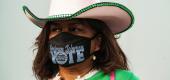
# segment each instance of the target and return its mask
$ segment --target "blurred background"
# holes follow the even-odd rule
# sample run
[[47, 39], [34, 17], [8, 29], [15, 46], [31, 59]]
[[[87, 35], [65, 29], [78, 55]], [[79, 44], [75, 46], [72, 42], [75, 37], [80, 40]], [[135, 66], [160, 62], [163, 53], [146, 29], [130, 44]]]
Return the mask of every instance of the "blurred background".
[[[114, 0], [115, 2], [119, 2], [125, 5], [130, 8], [133, 12], [135, 16], [135, 23], [133, 27], [129, 30], [121, 35], [121, 39], [118, 39], [120, 45], [126, 54], [129, 59], [129, 64], [132, 71], [143, 80], [170, 80], [170, 42], [170, 5], [169, 6], [170, 0], [118, 0]], [[35, 54], [37, 54], [32, 51], [35, 47], [33, 45], [36, 37], [39, 33], [42, 30], [36, 26], [27, 19], [22, 10], [22, 5], [27, 5], [37, 16], [42, 17], [47, 17], [49, 8], [50, 0], [0, 0], [0, 80], [35, 80], [32, 71], [32, 64]], [[104, 1], [112, 1], [110, 0], [101, 0]]]

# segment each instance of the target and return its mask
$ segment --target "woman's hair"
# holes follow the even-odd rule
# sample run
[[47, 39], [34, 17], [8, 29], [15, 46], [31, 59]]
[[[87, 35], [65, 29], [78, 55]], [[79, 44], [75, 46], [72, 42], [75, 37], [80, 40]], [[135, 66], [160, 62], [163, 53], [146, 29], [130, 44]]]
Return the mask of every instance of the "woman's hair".
[[[114, 36], [114, 35], [105, 23], [99, 20], [89, 19], [78, 19], [78, 20], [87, 22], [93, 28], [100, 34], [101, 40], [101, 49], [95, 54], [96, 58], [97, 59], [93, 62], [93, 66], [98, 69], [100, 69], [105, 73], [110, 73], [110, 72], [115, 70], [116, 69], [121, 69], [128, 70], [128, 68], [127, 59], [125, 55], [119, 46], [115, 37]], [[51, 56], [49, 52], [49, 48], [48, 44], [49, 36], [50, 27], [48, 27], [50, 23], [51, 22], [47, 22], [47, 23], [42, 30], [40, 34], [36, 39], [35, 45], [37, 50], [37, 54], [33, 63], [33, 67], [32, 68], [35, 75], [38, 80], [46, 80], [46, 79], [54, 77], [55, 75], [59, 70], [58, 65], [52, 63]]]

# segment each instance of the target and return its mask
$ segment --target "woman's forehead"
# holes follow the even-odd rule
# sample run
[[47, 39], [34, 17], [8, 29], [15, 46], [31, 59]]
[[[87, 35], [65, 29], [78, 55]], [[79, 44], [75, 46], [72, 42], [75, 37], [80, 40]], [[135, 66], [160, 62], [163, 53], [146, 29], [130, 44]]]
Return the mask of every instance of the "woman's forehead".
[[60, 27], [75, 27], [76, 25], [80, 27], [80, 25], [82, 29], [83, 27], [87, 29], [91, 29], [95, 30], [92, 28], [94, 27], [89, 24], [87, 18], [86, 20], [84, 19], [72, 19], [70, 20], [66, 20], [56, 21], [52, 22], [50, 26], [51, 28]]
[[51, 28], [54, 27], [61, 27], [65, 26], [69, 27], [69, 24], [71, 28], [71, 25], [78, 24], [82, 25], [83, 28], [83, 26], [89, 29], [91, 29], [95, 31], [96, 32], [98, 32], [98, 30], [99, 29], [95, 28], [99, 26], [95, 24], [99, 24], [101, 22], [98, 20], [86, 18], [75, 18], [70, 20], [66, 20], [54, 21], [52, 22], [53, 26], [51, 24]]

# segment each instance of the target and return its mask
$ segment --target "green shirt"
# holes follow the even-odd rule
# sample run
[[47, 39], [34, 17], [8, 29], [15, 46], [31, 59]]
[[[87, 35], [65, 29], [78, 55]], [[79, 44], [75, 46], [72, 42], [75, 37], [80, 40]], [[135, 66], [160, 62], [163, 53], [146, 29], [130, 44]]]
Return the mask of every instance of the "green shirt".
[[[131, 72], [130, 71], [117, 69], [115, 72], [115, 80], [138, 80], [140, 79]], [[100, 70], [100, 71], [96, 73], [96, 74], [86, 80], [110, 80], [110, 74], [104, 74], [103, 71]]]

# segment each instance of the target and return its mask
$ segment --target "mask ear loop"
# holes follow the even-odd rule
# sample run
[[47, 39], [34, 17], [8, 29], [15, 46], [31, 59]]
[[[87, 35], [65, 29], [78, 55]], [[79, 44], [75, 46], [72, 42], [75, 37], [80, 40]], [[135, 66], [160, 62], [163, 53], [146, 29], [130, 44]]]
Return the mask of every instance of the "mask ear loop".
[[[96, 52], [99, 52], [97, 51], [96, 51], [90, 54], [92, 55], [92, 60], [95, 61], [96, 59], [96, 55], [95, 57]], [[98, 36], [99, 34], [100, 33], [96, 33], [90, 40], [92, 40]]]

